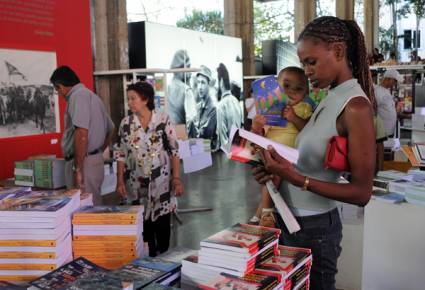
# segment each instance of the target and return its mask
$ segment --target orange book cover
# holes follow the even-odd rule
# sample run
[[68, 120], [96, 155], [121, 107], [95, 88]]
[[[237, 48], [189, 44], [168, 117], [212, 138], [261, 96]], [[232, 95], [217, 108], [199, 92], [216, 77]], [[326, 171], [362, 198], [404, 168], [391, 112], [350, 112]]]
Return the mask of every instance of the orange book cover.
[[0, 264], [0, 270], [53, 270], [57, 268], [57, 265], [55, 264]]
[[0, 240], [0, 246], [7, 247], [21, 246], [36, 247], [55, 247], [56, 245], [56, 240]]
[[122, 236], [73, 236], [73, 240], [84, 241], [129, 241], [136, 241], [138, 237], [133, 235], [126, 235]]
[[26, 258], [32, 258], [49, 259], [53, 259], [57, 258], [56, 253], [52, 252], [28, 252], [17, 251], [13, 252], [0, 252], [0, 259], [10, 259], [17, 258], [21, 259]]
[[14, 275], [12, 276], [0, 275], [0, 280], [3, 281], [7, 281], [24, 282], [28, 282], [33, 280], [37, 278], [38, 278], [38, 276], [30, 275]]

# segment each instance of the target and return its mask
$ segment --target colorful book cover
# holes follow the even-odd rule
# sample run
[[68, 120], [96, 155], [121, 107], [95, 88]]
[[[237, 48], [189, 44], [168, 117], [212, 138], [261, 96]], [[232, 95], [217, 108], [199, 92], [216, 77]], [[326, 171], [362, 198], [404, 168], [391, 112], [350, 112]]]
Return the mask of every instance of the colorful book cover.
[[42, 290], [54, 290], [63, 289], [76, 280], [80, 276], [87, 273], [103, 272], [107, 270], [101, 267], [81, 257], [69, 263], [68, 263], [52, 272], [37, 279], [29, 283]]
[[233, 135], [232, 141], [229, 154], [230, 154], [230, 159], [236, 161], [254, 166], [258, 166], [263, 165], [263, 163], [256, 150], [257, 150], [250, 141], [240, 136], [239, 131], [240, 130], [236, 130], [236, 131]]
[[131, 219], [135, 220], [140, 215], [142, 210], [143, 210], [143, 206], [85, 206], [74, 213], [74, 218], [79, 219], [84, 219], [82, 218], [91, 219], [107, 219], [116, 218]]
[[309, 96], [304, 99], [304, 101], [310, 103], [308, 104], [312, 105], [313, 111], [321, 101], [326, 98], [327, 94], [327, 90], [323, 89], [313, 88], [314, 89], [310, 90]]
[[268, 76], [263, 78], [256, 80], [252, 83], [252, 89], [255, 100], [256, 109], [258, 114], [265, 116], [267, 120], [266, 124], [272, 126], [279, 126], [283, 127], [287, 125], [287, 120], [284, 118], [282, 118], [282, 112], [286, 105], [288, 98], [283, 91], [279, 85], [275, 76]]
[[201, 242], [201, 246], [212, 247], [212, 248], [217, 247], [218, 244], [232, 248], [237, 251], [253, 254], [267, 245], [278, 239], [281, 230], [277, 229], [264, 227], [238, 223], [231, 227], [217, 233], [202, 241]]
[[283, 277], [291, 274], [303, 265], [306, 264], [312, 260], [311, 249], [292, 247], [279, 245], [278, 250], [279, 254], [265, 261], [265, 262], [258, 266], [258, 269], [276, 271], [281, 272]]
[[199, 288], [207, 290], [213, 290], [217, 289], [224, 290], [224, 289], [229, 290], [241, 289], [246, 290], [251, 290], [274, 289], [278, 284], [278, 276], [269, 276], [253, 273], [248, 274], [243, 277], [237, 277], [223, 273], [215, 279], [208, 281], [210, 282], [200, 284]]

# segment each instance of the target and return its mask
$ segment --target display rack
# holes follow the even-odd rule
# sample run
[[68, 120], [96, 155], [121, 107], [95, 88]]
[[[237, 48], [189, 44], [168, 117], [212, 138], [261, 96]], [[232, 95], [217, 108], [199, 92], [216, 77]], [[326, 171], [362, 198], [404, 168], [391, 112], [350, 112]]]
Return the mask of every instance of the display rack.
[[170, 69], [148, 68], [141, 68], [139, 69], [111, 70], [103, 71], [95, 71], [94, 74], [95, 77], [120, 76], [122, 77], [123, 87], [123, 91], [125, 114], [126, 116], [128, 113], [128, 105], [126, 95], [126, 89], [128, 85], [137, 82], [137, 81], [145, 79], [153, 85], [155, 89], [155, 95], [156, 99], [155, 102], [156, 108], [164, 108], [166, 111], [167, 103], [167, 74], [197, 72], [201, 69], [197, 68], [184, 68]]

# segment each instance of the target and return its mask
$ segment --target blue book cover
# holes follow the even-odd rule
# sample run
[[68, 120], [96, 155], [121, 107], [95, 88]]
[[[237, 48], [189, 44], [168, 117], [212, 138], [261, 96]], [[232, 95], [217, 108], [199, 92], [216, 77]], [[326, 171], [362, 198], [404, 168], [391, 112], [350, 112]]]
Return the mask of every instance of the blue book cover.
[[96, 273], [87, 273], [81, 276], [65, 289], [68, 290], [92, 290], [96, 289], [101, 290], [118, 290], [133, 289], [133, 283], [126, 281], [128, 279], [123, 279], [119, 277], [106, 272], [98, 272]]
[[166, 272], [173, 272], [181, 267], [181, 264], [170, 261], [167, 261], [160, 258], [148, 257], [144, 257], [135, 260], [130, 264], [136, 265], [143, 266], [147, 268], [159, 270]]
[[169, 276], [168, 272], [158, 269], [149, 268], [142, 265], [132, 264], [128, 264], [116, 270], [111, 271], [110, 274], [115, 277], [119, 277], [125, 281], [133, 283], [135, 290], [143, 287], [162, 278]]
[[77, 278], [86, 273], [90, 273], [103, 272], [107, 271], [107, 270], [97, 265], [82, 257], [70, 262], [59, 268], [29, 283], [34, 286], [42, 290], [57, 290], [64, 289], [77, 279]]
[[282, 112], [286, 105], [288, 97], [284, 93], [279, 85], [275, 76], [268, 76], [263, 78], [256, 80], [252, 83], [252, 89], [255, 101], [257, 113], [262, 115], [266, 117], [267, 121], [266, 125], [275, 126], [279, 126], [283, 127], [287, 125], [287, 120], [284, 118], [282, 118]]

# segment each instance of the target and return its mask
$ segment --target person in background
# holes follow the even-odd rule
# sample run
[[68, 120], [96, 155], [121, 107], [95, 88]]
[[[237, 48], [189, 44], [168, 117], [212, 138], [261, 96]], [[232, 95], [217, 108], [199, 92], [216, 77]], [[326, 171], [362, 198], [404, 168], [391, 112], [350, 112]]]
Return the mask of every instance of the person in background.
[[[169, 86], [168, 110], [171, 121], [174, 124], [187, 124], [196, 116], [196, 108], [194, 94], [192, 89], [189, 85], [191, 73], [178, 72], [173, 74], [173, 77]], [[174, 55], [170, 68], [175, 69], [190, 68], [190, 59], [186, 50], [178, 50]]]
[[[277, 80], [284, 93], [289, 97], [287, 103], [282, 113], [282, 118], [289, 120], [285, 127], [272, 126], [265, 132], [266, 118], [261, 115], [256, 115], [253, 121], [252, 130], [255, 134], [263, 135], [267, 138], [290, 147], [295, 148], [295, 141], [298, 134], [306, 124], [312, 113], [312, 106], [303, 100], [308, 95], [309, 89], [308, 80], [303, 70], [297, 67], [286, 67], [279, 72]], [[255, 216], [251, 218], [250, 223], [255, 223], [257, 220], [261, 226], [275, 227], [275, 219], [273, 206], [273, 202], [265, 185], [261, 187], [262, 199], [260, 204], [257, 209]], [[273, 182], [278, 189], [282, 180], [276, 175]]]
[[395, 129], [397, 120], [397, 115], [396, 108], [393, 96], [390, 90], [394, 88], [399, 83], [400, 85], [403, 81], [403, 77], [399, 74], [397, 70], [393, 69], [389, 69], [385, 71], [385, 72], [381, 81], [379, 85], [374, 85], [377, 107], [377, 114], [382, 120], [388, 137], [393, 137]]
[[[330, 87], [327, 97], [320, 103], [307, 123], [297, 137], [296, 141], [299, 157], [296, 164], [292, 164], [276, 152], [273, 147], [262, 151], [265, 167], [254, 167], [253, 174], [257, 181], [263, 184], [272, 178], [271, 174], [278, 175], [283, 179], [280, 192], [301, 226], [301, 230], [291, 235], [288, 231], [278, 215], [278, 224], [282, 231], [280, 243], [284, 245], [311, 248], [313, 260], [310, 277], [310, 288], [314, 289], [335, 290], [335, 276], [337, 272], [337, 260], [341, 252], [342, 226], [336, 201], [344, 202], [362, 206], [366, 205], [371, 197], [376, 157], [375, 133], [373, 125], [374, 105], [374, 94], [367, 59], [364, 37], [357, 23], [351, 20], [342, 20], [336, 17], [327, 16], [317, 18], [305, 26], [298, 39], [297, 50], [299, 58], [311, 85], [321, 88]], [[342, 172], [331, 169], [325, 169], [324, 162], [327, 147], [333, 135], [347, 138], [348, 146], [347, 160], [352, 178], [350, 182], [345, 184], [339, 183]]]
[[170, 214], [172, 210], [172, 196], [181, 196], [184, 190], [180, 175], [180, 164], [176, 134], [169, 117], [166, 113], [154, 110], [154, 89], [148, 82], [139, 82], [128, 86], [127, 91], [128, 105], [132, 114], [124, 118], [120, 124], [117, 143], [114, 148], [114, 156], [117, 161], [117, 186], [116, 191], [122, 199], [127, 199], [132, 205], [144, 204], [145, 210], [143, 239], [149, 245], [149, 256], [153, 257], [168, 250], [170, 237]]
[[64, 131], [61, 146], [66, 161], [65, 166], [65, 180], [67, 188], [80, 188], [82, 192], [93, 193], [93, 205], [101, 205], [101, 187], [104, 177], [104, 163], [102, 153], [110, 143], [114, 129], [114, 125], [100, 97], [85, 87], [71, 68], [67, 66], [61, 66], [56, 69], [51, 76], [50, 81], [60, 96], [64, 97], [67, 103], [64, 118]]
[[217, 125], [217, 111], [210, 94], [210, 82], [212, 78], [211, 71], [208, 67], [201, 65], [200, 67], [200, 71], [196, 73], [196, 86], [197, 90], [196, 101], [196, 111], [197, 113], [194, 119], [189, 122], [188, 127], [188, 136], [191, 138], [196, 138], [211, 139], [211, 149], [217, 149], [217, 135], [216, 131]]
[[418, 55], [418, 51], [417, 50], [413, 50], [410, 55], [411, 61], [411, 62], [416, 63], [422, 61], [421, 57]]
[[243, 113], [240, 106], [239, 101], [231, 92], [230, 80], [228, 71], [226, 67], [222, 62], [217, 69], [218, 83], [219, 86], [218, 91], [220, 101], [218, 102], [217, 109], [217, 126], [218, 144], [218, 148], [228, 143], [229, 139], [230, 130], [232, 126], [240, 128], [243, 122]]
[[374, 122], [375, 134], [376, 138], [376, 158], [375, 175], [378, 171], [382, 171], [384, 168], [383, 164], [384, 158], [384, 143], [387, 139], [387, 135], [386, 134], [384, 125], [381, 119], [378, 115], [375, 115], [373, 120]]

